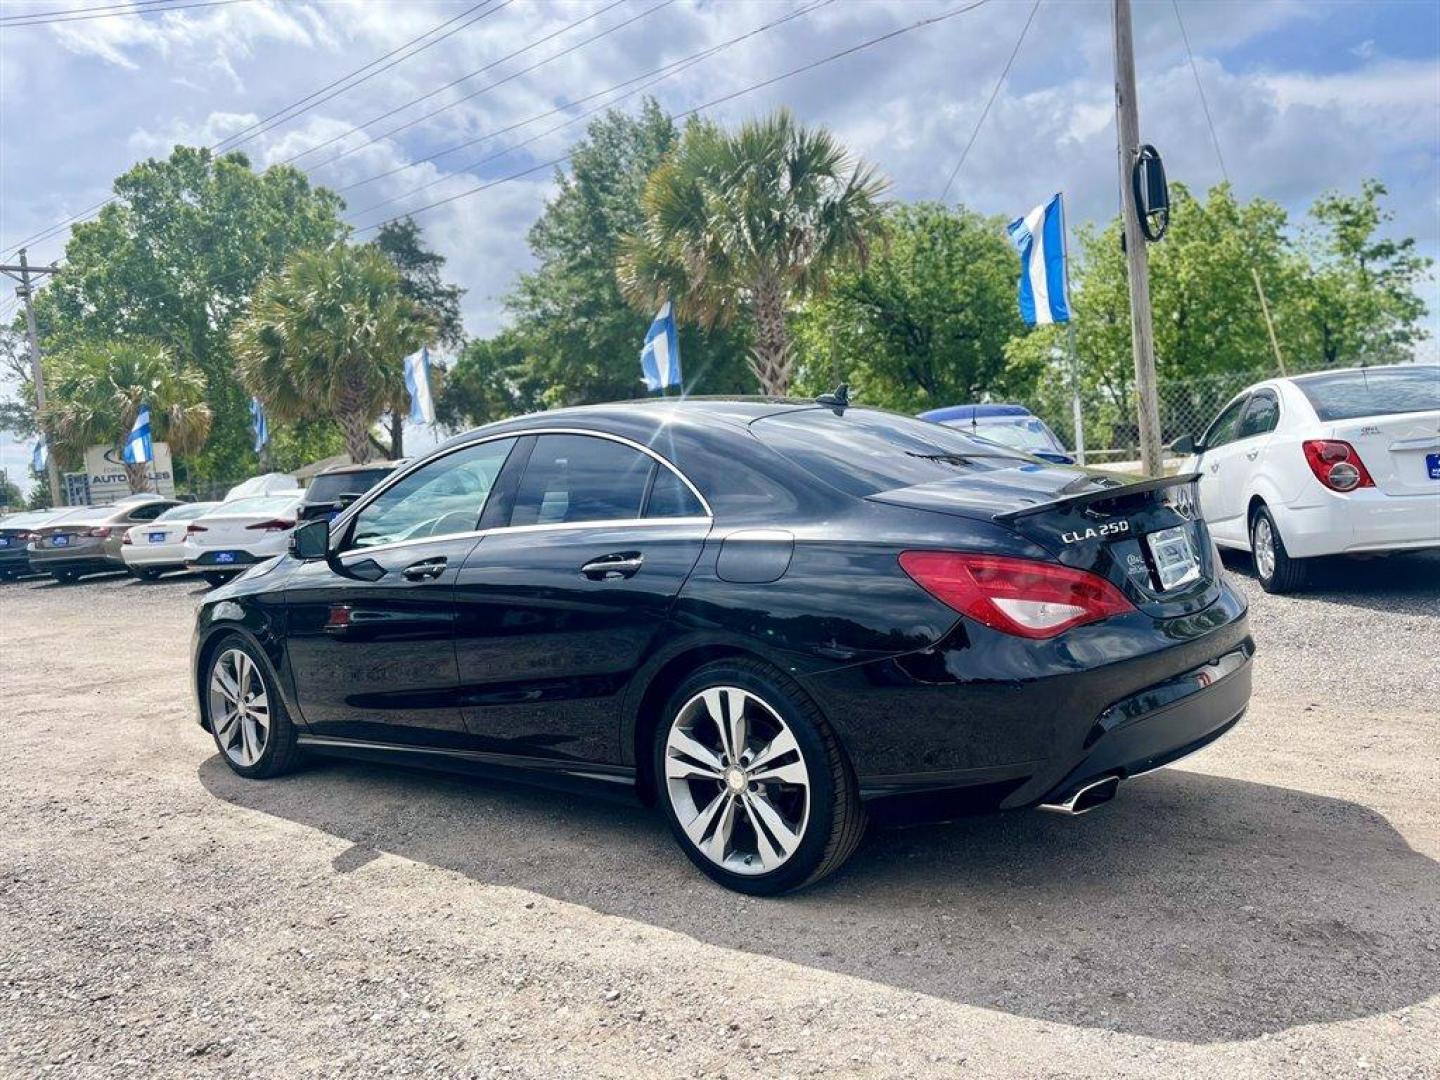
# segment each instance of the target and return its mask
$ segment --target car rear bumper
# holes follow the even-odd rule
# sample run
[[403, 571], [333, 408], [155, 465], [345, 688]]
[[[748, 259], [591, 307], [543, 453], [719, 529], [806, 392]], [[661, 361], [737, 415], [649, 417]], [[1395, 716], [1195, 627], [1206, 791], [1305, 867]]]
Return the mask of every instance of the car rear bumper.
[[137, 544], [123, 548], [122, 559], [127, 566], [141, 566], [149, 568], [163, 566], [180, 567], [186, 565], [185, 551], [178, 545], [157, 545], [150, 547]]
[[800, 678], [834, 725], [856, 769], [862, 797], [874, 803], [924, 803], [921, 816], [944, 817], [963, 812], [1028, 806], [1050, 801], [1097, 775], [1130, 776], [1167, 763], [1218, 737], [1242, 715], [1249, 698], [1253, 651], [1243, 599], [1227, 585], [1215, 603], [1193, 615], [1158, 621], [1137, 614], [1077, 628], [1046, 642], [1029, 642], [965, 621], [931, 650]]
[[1422, 549], [1440, 546], [1440, 482], [1435, 494], [1390, 495], [1373, 488], [1343, 494], [1324, 491], [1307, 505], [1271, 508], [1287, 551], [1292, 557], [1303, 558], [1340, 554]]
[[121, 560], [111, 558], [101, 547], [90, 550], [52, 549], [28, 552], [28, 561], [31, 569], [38, 573], [48, 573], [52, 571], [70, 571], [95, 572], [125, 569]]
[[[273, 556], [267, 555], [258, 555], [247, 551], [232, 549], [219, 549], [212, 551], [204, 551], [185, 559], [184, 564], [189, 568], [210, 572], [220, 572], [232, 570], [237, 572]], [[222, 555], [234, 556], [227, 561], [220, 561]]]

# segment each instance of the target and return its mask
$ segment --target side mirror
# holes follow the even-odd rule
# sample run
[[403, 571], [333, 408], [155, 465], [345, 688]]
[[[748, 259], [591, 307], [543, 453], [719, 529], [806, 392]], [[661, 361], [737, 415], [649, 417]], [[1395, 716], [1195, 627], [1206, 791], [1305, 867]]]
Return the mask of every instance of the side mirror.
[[329, 521], [323, 518], [303, 522], [292, 531], [289, 542], [289, 553], [296, 558], [305, 561], [312, 561], [326, 558], [328, 554], [329, 540]]
[[1180, 437], [1173, 442], [1170, 447], [1171, 451], [1178, 454], [1189, 455], [1197, 453], [1201, 449], [1194, 436], [1187, 434]]

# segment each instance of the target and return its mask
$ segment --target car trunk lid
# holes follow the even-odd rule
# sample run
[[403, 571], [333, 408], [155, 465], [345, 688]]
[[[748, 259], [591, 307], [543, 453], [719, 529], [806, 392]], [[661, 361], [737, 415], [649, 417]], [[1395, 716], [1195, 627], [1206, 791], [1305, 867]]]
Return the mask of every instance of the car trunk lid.
[[1349, 443], [1355, 449], [1378, 489], [1389, 495], [1403, 496], [1440, 494], [1440, 410], [1357, 418], [1334, 422], [1328, 437]]
[[1137, 608], [1159, 619], [1194, 613], [1211, 604], [1218, 597], [1221, 568], [1198, 508], [1194, 474], [1150, 479], [1120, 476], [1093, 470], [1025, 463], [871, 495], [871, 501], [991, 521], [1011, 530], [1050, 553], [1061, 564], [1100, 575], [1119, 587]]

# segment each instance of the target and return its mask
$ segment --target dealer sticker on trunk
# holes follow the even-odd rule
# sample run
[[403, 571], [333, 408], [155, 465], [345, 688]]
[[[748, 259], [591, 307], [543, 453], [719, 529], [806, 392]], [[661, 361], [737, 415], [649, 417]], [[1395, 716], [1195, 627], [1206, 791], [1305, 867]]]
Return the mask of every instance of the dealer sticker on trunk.
[[1190, 539], [1187, 527], [1177, 526], [1149, 534], [1146, 538], [1163, 591], [1169, 591], [1195, 580], [1200, 576], [1199, 560]]

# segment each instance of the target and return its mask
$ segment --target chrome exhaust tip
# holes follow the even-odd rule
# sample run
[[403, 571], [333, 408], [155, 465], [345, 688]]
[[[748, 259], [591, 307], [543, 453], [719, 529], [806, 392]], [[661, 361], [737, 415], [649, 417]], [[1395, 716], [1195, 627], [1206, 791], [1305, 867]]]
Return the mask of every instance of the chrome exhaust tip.
[[1117, 792], [1120, 780], [1119, 776], [1108, 776], [1084, 785], [1076, 790], [1067, 798], [1059, 802], [1040, 804], [1039, 809], [1073, 816], [1085, 813], [1112, 800]]

